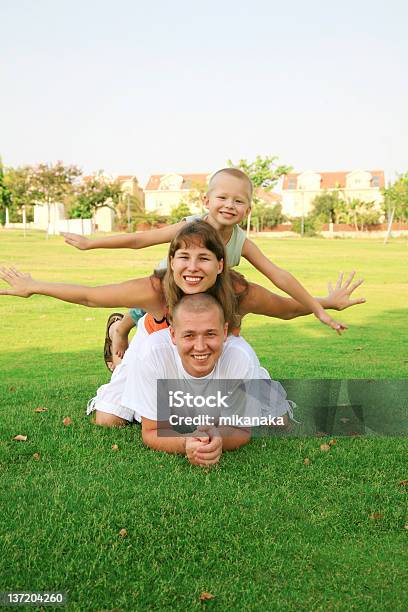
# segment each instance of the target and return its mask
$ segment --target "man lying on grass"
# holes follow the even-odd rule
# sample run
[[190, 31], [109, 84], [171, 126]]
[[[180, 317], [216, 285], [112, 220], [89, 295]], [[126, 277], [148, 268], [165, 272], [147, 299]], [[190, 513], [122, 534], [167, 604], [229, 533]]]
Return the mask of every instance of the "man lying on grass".
[[[217, 300], [211, 295], [202, 293], [184, 296], [174, 307], [171, 327], [157, 332], [144, 338], [138, 351], [130, 355], [119, 368], [126, 368], [125, 384], [115, 382], [124, 379], [115, 372], [110, 383], [102, 386], [88, 408], [88, 413], [96, 410], [96, 424], [107, 426], [121, 426], [134, 420], [142, 423], [142, 436], [144, 443], [152, 449], [178, 454], [185, 454], [192, 465], [208, 466], [218, 463], [223, 451], [234, 450], [249, 442], [251, 435], [248, 428], [228, 426], [203, 426], [188, 434], [178, 434], [171, 426], [169, 421], [158, 420], [158, 380], [170, 380], [188, 384], [198, 380], [210, 383], [217, 380], [240, 381], [258, 379], [269, 379], [268, 373], [261, 367], [254, 351], [242, 337], [227, 336], [228, 325], [225, 321], [223, 309]], [[290, 412], [290, 402], [281, 399], [271, 410], [275, 418]]]

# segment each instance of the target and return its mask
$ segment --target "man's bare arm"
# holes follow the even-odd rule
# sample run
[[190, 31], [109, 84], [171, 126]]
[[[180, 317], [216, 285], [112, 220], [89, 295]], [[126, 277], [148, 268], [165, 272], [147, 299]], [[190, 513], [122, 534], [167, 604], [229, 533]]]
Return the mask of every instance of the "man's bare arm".
[[[181, 434], [177, 434], [169, 425], [168, 422], [156, 421], [142, 417], [142, 438], [144, 443], [152, 449], [173, 454], [186, 454], [186, 442], [187, 438]], [[160, 429], [161, 435], [157, 435]]]

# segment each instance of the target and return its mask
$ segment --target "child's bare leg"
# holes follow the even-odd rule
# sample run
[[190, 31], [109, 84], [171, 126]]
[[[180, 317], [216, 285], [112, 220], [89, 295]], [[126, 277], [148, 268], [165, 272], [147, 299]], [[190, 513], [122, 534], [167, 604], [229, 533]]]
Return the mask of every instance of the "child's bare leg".
[[123, 427], [134, 422], [134, 412], [122, 405], [122, 398], [129, 370], [125, 362], [117, 370], [109, 382], [100, 386], [97, 391], [95, 396], [88, 401], [86, 413], [92, 416], [93, 423], [99, 426], [110, 428]]
[[[108, 318], [108, 332], [109, 340], [105, 339], [105, 361], [109, 369], [113, 372], [116, 366], [120, 364], [127, 349], [129, 344], [128, 339], [129, 332], [135, 324], [129, 312], [122, 316], [122, 315], [115, 313]], [[110, 323], [111, 318], [116, 318], [118, 319]]]
[[128, 421], [115, 415], [103, 412], [96, 410], [95, 413], [95, 419], [94, 423], [97, 425], [110, 428], [117, 427], [123, 427], [127, 425]]
[[129, 313], [126, 313], [122, 319], [114, 323], [110, 326], [109, 333], [112, 343], [111, 349], [112, 357], [112, 366], [111, 370], [113, 371], [117, 365], [121, 363], [125, 352], [129, 345], [129, 338], [128, 338], [130, 331], [135, 325], [134, 321]]

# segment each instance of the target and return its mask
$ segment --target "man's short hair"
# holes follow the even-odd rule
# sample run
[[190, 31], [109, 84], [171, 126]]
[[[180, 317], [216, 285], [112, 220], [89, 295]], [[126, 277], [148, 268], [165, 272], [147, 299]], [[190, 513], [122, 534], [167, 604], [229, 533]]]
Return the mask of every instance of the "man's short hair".
[[247, 183], [248, 188], [250, 197], [252, 200], [253, 190], [253, 186], [252, 182], [246, 173], [239, 169], [235, 168], [227, 167], [217, 171], [211, 176], [208, 187], [208, 194], [212, 190], [213, 186], [213, 181], [219, 174], [223, 173], [228, 174], [235, 177], [240, 179]]
[[207, 293], [196, 293], [198, 294], [185, 295], [177, 302], [173, 309], [171, 319], [173, 327], [176, 319], [178, 311], [181, 307], [186, 308], [189, 313], [199, 313], [205, 311], [214, 306], [219, 310], [221, 324], [224, 324], [225, 320], [224, 311], [219, 301], [213, 296]]

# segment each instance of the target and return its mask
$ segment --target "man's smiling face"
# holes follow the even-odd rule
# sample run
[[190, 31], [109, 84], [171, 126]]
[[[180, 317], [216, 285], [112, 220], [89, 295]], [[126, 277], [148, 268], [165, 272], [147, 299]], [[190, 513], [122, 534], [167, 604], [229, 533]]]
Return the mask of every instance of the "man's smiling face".
[[180, 306], [170, 331], [173, 342], [176, 346], [184, 368], [191, 376], [202, 377], [211, 373], [215, 366], [222, 352], [224, 342], [227, 336], [227, 325], [224, 321], [219, 308], [215, 305], [210, 305], [207, 309], [199, 312], [191, 312], [186, 306]]

